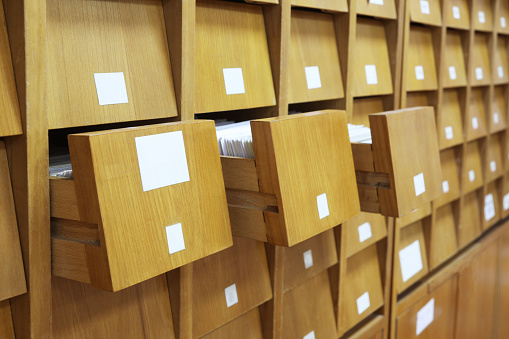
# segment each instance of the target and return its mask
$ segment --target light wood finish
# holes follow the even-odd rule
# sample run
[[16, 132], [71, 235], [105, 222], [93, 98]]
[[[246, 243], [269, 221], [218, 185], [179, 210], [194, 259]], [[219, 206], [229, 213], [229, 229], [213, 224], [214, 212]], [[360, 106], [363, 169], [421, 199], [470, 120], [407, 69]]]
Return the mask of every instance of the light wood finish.
[[487, 100], [489, 93], [485, 88], [474, 88], [471, 92], [470, 97], [469, 114], [465, 121], [466, 127], [466, 135], [467, 141], [469, 141], [485, 136], [487, 131], [486, 122], [486, 112], [490, 112], [489, 111], [486, 106], [490, 103]]
[[[454, 30], [448, 30], [446, 36], [444, 66], [444, 87], [450, 87], [467, 86], [467, 80], [462, 39], [462, 33]], [[453, 67], [456, 78], [451, 78], [451, 73], [450, 68]]]
[[242, 337], [248, 339], [263, 339], [263, 335], [261, 326], [259, 310], [256, 308], [252, 310], [226, 324], [206, 335], [200, 338], [205, 339], [215, 339], [234, 338], [242, 334]]
[[458, 247], [462, 248], [472, 242], [475, 238], [479, 236], [481, 232], [481, 205], [481, 201], [479, 198], [479, 191], [474, 191], [464, 196], [461, 209], [461, 214], [460, 218], [461, 222], [459, 223], [457, 232], [458, 242]]
[[384, 101], [382, 97], [367, 97], [363, 98], [354, 98], [353, 103], [352, 124], [363, 125], [369, 128], [369, 115], [375, 113], [379, 113], [385, 111], [384, 106]]
[[459, 198], [461, 193], [460, 188], [459, 173], [458, 154], [460, 153], [458, 149], [447, 149], [440, 152], [441, 159], [442, 177], [442, 188], [444, 188], [444, 181], [448, 181], [445, 185], [448, 189], [448, 192], [443, 191], [443, 193], [438, 199], [434, 201], [435, 206], [439, 207], [451, 202]]
[[495, 52], [494, 73], [494, 83], [498, 84], [509, 83], [509, 63], [508, 59], [509, 55], [508, 50], [508, 37], [498, 36], [497, 39], [497, 44]]
[[[263, 12], [261, 5], [255, 5], [225, 2], [210, 0], [199, 0], [196, 4], [195, 81], [195, 112], [200, 113], [241, 109], [268, 106], [272, 106], [276, 104]], [[245, 90], [245, 94], [226, 94], [223, 72], [224, 68], [241, 68]]]
[[[481, 31], [493, 31], [493, 17], [492, 15], [493, 11], [492, 0], [477, 0], [472, 2], [473, 9], [472, 11], [473, 29]], [[478, 14], [483, 11], [484, 15], [484, 22], [481, 22], [480, 18], [483, 16]]]
[[[172, 117], [178, 115], [162, 6], [160, 1], [152, 0], [143, 6], [133, 0], [98, 2], [48, 0], [48, 75], [48, 111], [49, 129], [100, 124], [133, 120], [141, 120]], [[123, 71], [129, 103], [100, 106], [94, 78], [94, 73], [110, 73]]]
[[498, 306], [497, 313], [497, 325], [496, 330], [497, 338], [501, 339], [509, 336], [509, 324], [506, 320], [509, 313], [509, 242], [509, 233], [505, 232], [501, 239], [500, 247], [499, 272], [498, 281], [499, 289], [497, 293]]
[[283, 295], [283, 333], [282, 338], [301, 338], [314, 330], [316, 338], [336, 338], [336, 330], [333, 306], [329, 286], [328, 274], [326, 270], [309, 279], [304, 283], [288, 292]]
[[461, 188], [462, 186], [462, 192], [468, 193], [483, 186], [483, 175], [481, 155], [481, 148], [480, 141], [475, 141], [467, 144], [464, 155], [461, 178], [462, 180]]
[[[472, 50], [472, 66], [471, 70], [472, 74], [471, 79], [471, 86], [488, 85], [491, 83], [491, 74], [490, 59], [489, 45], [488, 43], [490, 38], [489, 35], [482, 33], [475, 33], [474, 38]], [[482, 69], [482, 78], [478, 78], [476, 73], [476, 69]]]
[[428, 253], [430, 270], [437, 267], [457, 252], [457, 246], [456, 231], [459, 220], [459, 201], [442, 206], [435, 211], [435, 220], [430, 227], [426, 242], [428, 246]]
[[175, 338], [172, 320], [172, 316], [166, 280], [165, 276], [160, 276], [116, 293], [110, 293], [93, 288], [89, 285], [53, 276], [52, 283], [52, 338], [101, 338], [105, 336], [147, 338]]
[[[283, 249], [284, 253], [284, 283], [283, 292], [285, 293], [307, 280], [332, 266], [338, 262], [338, 256], [336, 250], [336, 244], [333, 230], [328, 230], [314, 237], [300, 243], [294, 246]], [[313, 262], [311, 267], [305, 268], [304, 252], [311, 251], [312, 260]]]
[[409, 3], [410, 11], [410, 15], [411, 21], [427, 25], [438, 26], [442, 26], [442, 17], [441, 2], [438, 0], [426, 0], [429, 12], [423, 12], [421, 8], [421, 0], [410, 0]]
[[[509, 27], [508, 23], [509, 15], [509, 3], [505, 0], [499, 0], [498, 3], [498, 9], [494, 12], [496, 12], [496, 16], [495, 23], [497, 33], [502, 34], [509, 34]], [[502, 21], [503, 23], [502, 17], [505, 21], [505, 27], [502, 26]], [[500, 39], [501, 37], [502, 36], [497, 37]]]
[[374, 3], [370, 3], [370, 1], [360, 0], [356, 0], [356, 13], [358, 14], [380, 18], [387, 19], [397, 19], [397, 14], [396, 5], [394, 0], [384, 0], [382, 4]]
[[[289, 86], [289, 103], [293, 103], [344, 98], [343, 82], [341, 75], [340, 62], [338, 54], [334, 22], [334, 17], [330, 14], [307, 12], [299, 10], [292, 10], [290, 43]], [[322, 87], [309, 89], [305, 69], [305, 67], [318, 66], [319, 77]]]
[[495, 86], [494, 91], [492, 105], [492, 113], [489, 119], [490, 132], [497, 132], [506, 129], [507, 125], [507, 105], [508, 99], [505, 94], [507, 89], [501, 86]]
[[424, 218], [425, 217], [430, 215], [432, 211], [431, 206], [431, 204], [425, 204], [421, 206], [420, 206], [412, 211], [406, 215], [402, 217], [398, 218], [395, 219], [395, 223], [397, 228], [402, 228]]
[[2, 217], [0, 219], [0, 270], [2, 277], [0, 280], [0, 301], [19, 295], [27, 291], [24, 268], [20, 244], [16, 214], [11, 183], [8, 159], [4, 142], [0, 138], [0, 214]]
[[407, 107], [408, 107], [431, 106], [429, 94], [431, 92], [410, 92], [406, 93], [406, 101]]
[[485, 195], [481, 206], [485, 206], [486, 201], [484, 200], [490, 193], [493, 198], [493, 204], [494, 214], [491, 216], [486, 216], [485, 208], [482, 209], [483, 220], [482, 227], [483, 231], [485, 231], [494, 225], [499, 220], [501, 215], [500, 192], [502, 184], [503, 183], [499, 180], [487, 184], [485, 191]]
[[502, 155], [504, 135], [501, 133], [491, 135], [487, 147], [487, 154], [486, 163], [488, 164], [488, 168], [486, 172], [486, 181], [489, 182], [503, 175], [503, 168]]
[[[385, 26], [382, 21], [362, 18], [358, 18], [357, 23], [354, 49], [352, 52], [354, 56], [351, 73], [353, 71], [352, 96], [357, 97], [389, 94], [393, 94], [393, 88]], [[368, 86], [365, 67], [367, 65], [375, 65], [377, 78], [377, 83]]]
[[[406, 91], [420, 91], [437, 89], [437, 77], [434, 54], [432, 33], [431, 29], [419, 26], [410, 26], [406, 66]], [[421, 75], [416, 69], [418, 67], [422, 67], [423, 73], [423, 79], [417, 77]], [[419, 3], [419, 1], [414, 0], [413, 3]]]
[[[200, 337], [216, 329], [260, 305], [272, 297], [269, 274], [265, 252], [264, 244], [250, 239], [234, 238], [234, 245], [230, 248], [202, 259], [193, 264], [193, 337]], [[228, 308], [225, 295], [225, 288], [235, 284], [238, 302]]]
[[[374, 244], [387, 236], [387, 228], [385, 219], [386, 218], [379, 214], [362, 212], [359, 215], [345, 222], [341, 226], [344, 232], [346, 239], [345, 243], [346, 245], [346, 256], [349, 257]], [[360, 242], [360, 232], [359, 227], [368, 222], [371, 232], [371, 237]]]
[[291, 5], [298, 7], [304, 7], [318, 9], [325, 11], [338, 12], [348, 12], [348, 4], [346, 0], [338, 0], [340, 1], [332, 0], [291, 0]]
[[[445, 14], [444, 18], [445, 24], [449, 27], [468, 30], [470, 27], [470, 10], [469, 6], [470, 2], [466, 0], [449, 0], [444, 3], [444, 10]], [[457, 7], [459, 11], [459, 18], [454, 17], [453, 7]]]
[[11, 312], [11, 308], [9, 300], [0, 301], [0, 337], [4, 339], [15, 339], [14, 329], [13, 326]]
[[[461, 144], [463, 141], [463, 119], [464, 115], [462, 113], [464, 109], [461, 104], [463, 101], [463, 95], [464, 91], [456, 89], [448, 89], [443, 91], [441, 111], [437, 118], [438, 122], [437, 127], [437, 132], [439, 140], [440, 150]], [[448, 139], [449, 135], [447, 133], [450, 128], [452, 128], [452, 138]]]
[[[72, 231], [53, 229], [53, 273], [68, 278], [90, 283], [97, 288], [114, 291], [127, 287], [231, 246], [231, 236], [214, 125], [211, 121], [172, 123], [141, 127], [79, 134], [70, 136], [69, 141], [76, 191], [76, 198], [81, 222], [98, 225], [98, 238], [85, 241], [76, 238]], [[134, 138], [182, 130], [190, 181], [143, 192]], [[186, 249], [170, 255], [165, 227], [181, 222]], [[67, 264], [81, 257], [81, 264], [74, 267]], [[88, 271], [88, 281], [83, 279], [83, 270]], [[143, 228], [128, 225], [144, 225]]]

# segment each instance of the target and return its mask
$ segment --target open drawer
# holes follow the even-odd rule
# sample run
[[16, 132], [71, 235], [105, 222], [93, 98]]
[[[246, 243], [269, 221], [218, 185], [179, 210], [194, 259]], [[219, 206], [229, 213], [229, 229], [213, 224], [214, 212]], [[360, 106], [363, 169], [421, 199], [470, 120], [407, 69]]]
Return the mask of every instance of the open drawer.
[[87, 283], [101, 289], [116, 291], [148, 279], [231, 246], [232, 241], [214, 125], [213, 121], [191, 121], [70, 135], [68, 139], [74, 179], [50, 179], [52, 246], [52, 274]]
[[387, 216], [399, 217], [403, 216], [417, 207], [436, 199], [442, 193], [441, 180], [440, 158], [435, 125], [435, 118], [432, 107], [418, 107], [381, 113], [370, 115], [370, 123], [372, 138], [372, 144], [360, 143], [352, 143], [352, 148], [361, 205], [361, 209], [367, 212], [380, 213]]
[[250, 121], [254, 152], [254, 159], [225, 156], [221, 157], [231, 223], [233, 235], [250, 238], [283, 246], [291, 246], [325, 231], [358, 214], [360, 210], [358, 199], [351, 199], [357, 196], [354, 168], [347, 130], [346, 115], [343, 111], [324, 111]]

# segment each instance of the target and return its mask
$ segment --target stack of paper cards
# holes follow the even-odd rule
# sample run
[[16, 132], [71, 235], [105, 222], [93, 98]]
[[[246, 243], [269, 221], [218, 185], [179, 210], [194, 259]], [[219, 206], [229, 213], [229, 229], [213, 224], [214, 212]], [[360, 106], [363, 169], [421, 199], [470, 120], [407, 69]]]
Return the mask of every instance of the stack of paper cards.
[[254, 159], [254, 154], [251, 130], [250, 121], [246, 121], [244, 122], [227, 124], [223, 122], [220, 122], [218, 127], [216, 124], [216, 132], [220, 155], [229, 156], [248, 158]]
[[69, 154], [64, 155], [54, 156], [50, 157], [49, 171], [49, 175], [53, 177], [73, 178], [72, 169], [70, 158]]
[[348, 124], [348, 129], [350, 141], [352, 143], [365, 143], [370, 144], [372, 143], [371, 134], [370, 128], [366, 127], [363, 125], [358, 125]]

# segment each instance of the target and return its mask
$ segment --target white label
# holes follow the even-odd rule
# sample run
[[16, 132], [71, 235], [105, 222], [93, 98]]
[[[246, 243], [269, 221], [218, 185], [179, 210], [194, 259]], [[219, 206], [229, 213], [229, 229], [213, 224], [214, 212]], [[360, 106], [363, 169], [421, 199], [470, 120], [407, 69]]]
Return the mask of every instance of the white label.
[[490, 193], [485, 196], [484, 207], [484, 212], [485, 220], [488, 221], [495, 217], [495, 212], [494, 199], [492, 194]]
[[225, 296], [227, 307], [231, 307], [233, 305], [238, 303], [238, 297], [236, 288], [236, 284], [233, 284], [225, 288]]
[[113, 73], [94, 73], [95, 82], [99, 105], [107, 105], [128, 103], [128, 99], [126, 85], [124, 76], [123, 72], [117, 72]]
[[499, 78], [503, 78], [504, 76], [504, 70], [502, 66], [498, 66], [497, 69], [498, 76]]
[[425, 0], [420, 0], [420, 5], [421, 13], [424, 14], [429, 15], [430, 13], [430, 11], [429, 2]]
[[495, 161], [491, 161], [490, 164], [490, 168], [491, 172], [495, 172], [497, 168], [497, 166]]
[[368, 85], [375, 85], [378, 83], [377, 78], [376, 65], [365, 65], [366, 80]]
[[419, 240], [415, 240], [415, 241], [406, 247], [399, 251], [399, 255], [401, 271], [403, 282], [407, 281], [417, 273], [423, 269]]
[[453, 139], [453, 128], [452, 126], [449, 126], [445, 127], [445, 136], [447, 140], [449, 140]]
[[311, 333], [306, 334], [303, 338], [304, 339], [315, 339], [315, 335], [314, 331], [309, 332]]
[[417, 336], [422, 332], [433, 322], [434, 318], [434, 299], [433, 297], [430, 301], [417, 312], [416, 329], [416, 334]]
[[322, 87], [321, 82], [319, 70], [319, 66], [308, 66], [310, 67], [305, 67], [305, 72], [308, 89], [313, 89], [320, 88]]
[[172, 225], [166, 227], [166, 233], [169, 252], [171, 254], [181, 251], [185, 249], [185, 245], [182, 227], [181, 223], [176, 224]]
[[415, 66], [415, 75], [417, 80], [424, 80], [424, 73], [423, 66], [419, 65], [420, 66]]
[[503, 198], [503, 205], [504, 211], [508, 210], [509, 208], [509, 193], [507, 194], [505, 194]]
[[468, 175], [470, 183], [471, 181], [472, 183], [475, 179], [475, 174], [474, 170], [469, 170]]
[[229, 95], [240, 94], [244, 94], [245, 91], [242, 68], [223, 68], [223, 72], [226, 94]]
[[358, 227], [359, 241], [361, 243], [372, 237], [372, 233], [371, 226], [369, 222], [366, 222], [364, 223]]
[[443, 193], [448, 193], [449, 191], [449, 184], [447, 180], [444, 180], [442, 183], [443, 189]]
[[425, 183], [423, 173], [421, 173], [413, 177], [414, 181], [414, 185], [415, 191], [416, 196], [418, 196], [425, 192]]
[[505, 28], [506, 26], [506, 21], [505, 17], [501, 17], [500, 20], [500, 24], [502, 28]]
[[168, 186], [182, 183], [190, 181], [189, 173], [183, 135], [182, 131], [175, 131], [166, 133], [137, 137], [135, 139], [137, 153], [142, 186], [144, 192]]
[[483, 79], [483, 69], [480, 67], [476, 67], [475, 70], [476, 80], [479, 80]]
[[314, 263], [313, 262], [312, 250], [310, 249], [306, 251], [303, 254], [305, 269], [307, 269], [313, 266]]
[[478, 18], [479, 22], [484, 24], [485, 22], [485, 13], [483, 11], [479, 11], [478, 14]]
[[328, 216], [329, 214], [328, 202], [327, 201], [326, 193], [320, 194], [322, 195], [317, 196], [317, 204], [319, 216], [319, 219], [322, 219]]
[[360, 315], [370, 307], [370, 302], [369, 293], [366, 291], [356, 300], [358, 313]]
[[372, 4], [378, 5], [382, 5], [384, 4], [383, 0], [369, 0], [369, 3]]
[[494, 123], [497, 124], [499, 123], [499, 116], [498, 112], [494, 112], [493, 117]]
[[455, 66], [451, 66], [447, 69], [449, 70], [449, 75], [451, 80], [453, 80], [457, 79], [457, 75], [456, 73]]
[[452, 6], [452, 8], [453, 18], [459, 20], [460, 18], [460, 10], [458, 6]]
[[472, 126], [474, 130], [477, 130], [479, 126], [478, 119], [477, 117], [473, 117], [472, 120]]

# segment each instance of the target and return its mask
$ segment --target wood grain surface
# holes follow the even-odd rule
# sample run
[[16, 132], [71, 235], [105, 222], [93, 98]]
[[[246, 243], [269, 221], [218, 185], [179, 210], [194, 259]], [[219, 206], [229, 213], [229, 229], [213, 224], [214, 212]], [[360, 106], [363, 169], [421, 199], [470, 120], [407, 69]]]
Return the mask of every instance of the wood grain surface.
[[[411, 25], [409, 32], [409, 36], [406, 66], [406, 91], [421, 91], [437, 89], [438, 85], [437, 80], [437, 69], [435, 63], [435, 57], [433, 47], [433, 38], [431, 29], [424, 27]], [[418, 68], [422, 68], [422, 73], [417, 71]], [[420, 2], [415, 0], [410, 3], [418, 3]]]
[[[471, 86], [488, 85], [491, 83], [491, 71], [489, 47], [490, 37], [488, 34], [480, 33], [475, 33], [472, 51], [472, 67], [471, 71], [473, 76], [471, 77], [472, 81]], [[478, 68], [482, 69], [482, 78], [477, 79], [476, 70]]]
[[[445, 11], [444, 9], [445, 14], [444, 19], [445, 17], [445, 24], [449, 27], [460, 29], [468, 30], [470, 27], [470, 13], [469, 2], [466, 0], [451, 0], [444, 3]], [[453, 7], [457, 7], [459, 12], [459, 18], [454, 17]]]
[[447, 193], [443, 189], [443, 194], [439, 198], [434, 201], [434, 205], [437, 207], [441, 206], [459, 198], [461, 194], [460, 187], [458, 156], [460, 154], [459, 149], [452, 148], [441, 151], [440, 156], [441, 160], [442, 176], [442, 188], [444, 188], [444, 182], [447, 181], [445, 185], [448, 189]]
[[[465, 64], [465, 55], [463, 49], [463, 35], [460, 31], [450, 30], [446, 33], [444, 66], [443, 87], [450, 87], [467, 86], [467, 80]], [[456, 77], [455, 80], [451, 75], [450, 68], [454, 66], [454, 73]]]
[[481, 201], [479, 191], [474, 191], [465, 195], [462, 202], [460, 222], [457, 229], [458, 247], [462, 248], [473, 241], [477, 237], [480, 235], [482, 222], [481, 217]]
[[410, 18], [412, 22], [420, 23], [422, 24], [434, 26], [442, 26], [442, 17], [441, 2], [438, 0], [427, 0], [427, 12], [422, 10], [422, 4], [420, 0], [409, 0], [408, 4], [410, 8]]
[[466, 144], [462, 168], [461, 177], [462, 182], [461, 187], [464, 194], [472, 191], [482, 186], [483, 184], [483, 171], [481, 155], [481, 141], [474, 141]]
[[[387, 227], [385, 217], [377, 213], [371, 213], [361, 212], [359, 215], [344, 222], [341, 226], [344, 230], [344, 234], [346, 237], [346, 256], [349, 257], [379, 241], [387, 236]], [[358, 228], [368, 222], [371, 232], [371, 237], [361, 242], [360, 239], [361, 230]]]
[[[443, 91], [442, 100], [442, 111], [437, 117], [437, 131], [440, 149], [443, 149], [458, 145], [462, 143], [464, 138], [463, 127], [463, 120], [465, 108], [462, 104], [464, 101], [464, 91], [459, 89], [447, 89]], [[447, 134], [446, 129], [452, 128], [452, 138]]]

